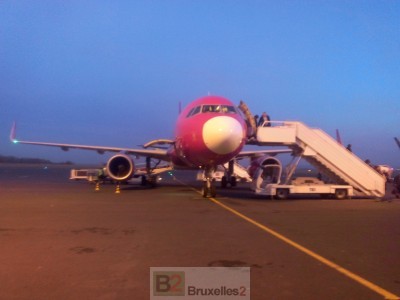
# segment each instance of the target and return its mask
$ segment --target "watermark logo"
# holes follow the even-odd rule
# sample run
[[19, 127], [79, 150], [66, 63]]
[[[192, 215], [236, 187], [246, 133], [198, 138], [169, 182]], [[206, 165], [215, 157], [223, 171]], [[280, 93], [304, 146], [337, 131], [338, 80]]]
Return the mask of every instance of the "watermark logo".
[[185, 296], [185, 272], [181, 271], [154, 271], [152, 274], [152, 280], [153, 286], [152, 291], [154, 296]]
[[174, 299], [178, 295], [180, 300], [208, 299], [229, 300], [235, 299], [250, 300], [250, 267], [234, 267], [230, 268], [222, 267], [186, 267], [182, 268], [172, 267], [152, 267], [150, 270], [150, 300], [154, 300], [159, 299], [163, 300]]

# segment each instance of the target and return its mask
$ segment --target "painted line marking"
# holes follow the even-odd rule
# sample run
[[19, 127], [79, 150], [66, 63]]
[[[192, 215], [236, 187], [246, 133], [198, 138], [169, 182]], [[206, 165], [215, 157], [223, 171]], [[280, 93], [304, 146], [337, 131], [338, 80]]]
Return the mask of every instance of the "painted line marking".
[[[400, 297], [390, 292], [367, 280], [345, 268], [329, 260], [299, 244], [295, 242], [275, 231], [243, 214], [221, 202], [214, 198], [210, 197], [211, 198], [205, 198], [216, 204], [244, 220], [254, 225], [264, 231], [270, 234], [313, 258], [331, 268], [353, 280], [382, 296], [388, 300], [399, 300]], [[201, 192], [177, 179], [180, 182], [184, 185], [189, 187], [197, 193], [202, 194]]]

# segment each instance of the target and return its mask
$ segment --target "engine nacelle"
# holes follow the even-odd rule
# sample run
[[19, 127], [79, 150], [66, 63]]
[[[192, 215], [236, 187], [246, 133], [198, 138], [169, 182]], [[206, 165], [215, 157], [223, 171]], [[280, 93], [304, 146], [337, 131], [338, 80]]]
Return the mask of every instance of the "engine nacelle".
[[281, 163], [277, 158], [269, 156], [262, 156], [252, 161], [248, 171], [250, 176], [252, 177], [252, 182], [251, 189], [256, 190], [264, 187], [269, 183], [280, 183], [281, 176], [282, 172], [282, 167]]
[[129, 156], [122, 154], [117, 154], [108, 160], [106, 168], [108, 176], [117, 181], [122, 181], [129, 180], [133, 175], [135, 170], [133, 161]]
[[260, 157], [259, 157], [252, 160], [248, 169], [248, 172], [251, 177], [254, 178], [254, 176], [258, 168], [262, 167], [271, 166], [275, 166], [281, 169], [281, 162], [276, 158], [271, 156], [265, 155]]

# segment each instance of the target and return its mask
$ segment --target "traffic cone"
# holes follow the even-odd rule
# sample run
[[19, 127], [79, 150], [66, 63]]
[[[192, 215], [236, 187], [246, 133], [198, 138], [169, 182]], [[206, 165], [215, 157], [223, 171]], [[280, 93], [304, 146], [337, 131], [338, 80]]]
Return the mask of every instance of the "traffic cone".
[[99, 182], [96, 182], [95, 191], [100, 191], [100, 187]]
[[120, 194], [120, 187], [119, 183], [116, 187], [115, 193], [118, 194]]

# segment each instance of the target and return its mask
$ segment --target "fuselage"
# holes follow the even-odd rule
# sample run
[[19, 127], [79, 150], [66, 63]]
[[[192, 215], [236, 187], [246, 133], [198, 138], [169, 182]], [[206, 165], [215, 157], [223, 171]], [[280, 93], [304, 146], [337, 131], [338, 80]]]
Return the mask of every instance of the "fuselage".
[[171, 152], [171, 159], [175, 166], [200, 167], [210, 167], [226, 163], [235, 157], [242, 149], [246, 141], [246, 124], [242, 116], [232, 102], [225, 98], [217, 96], [206, 96], [190, 103], [182, 112], [178, 118], [175, 133], [175, 144]]

